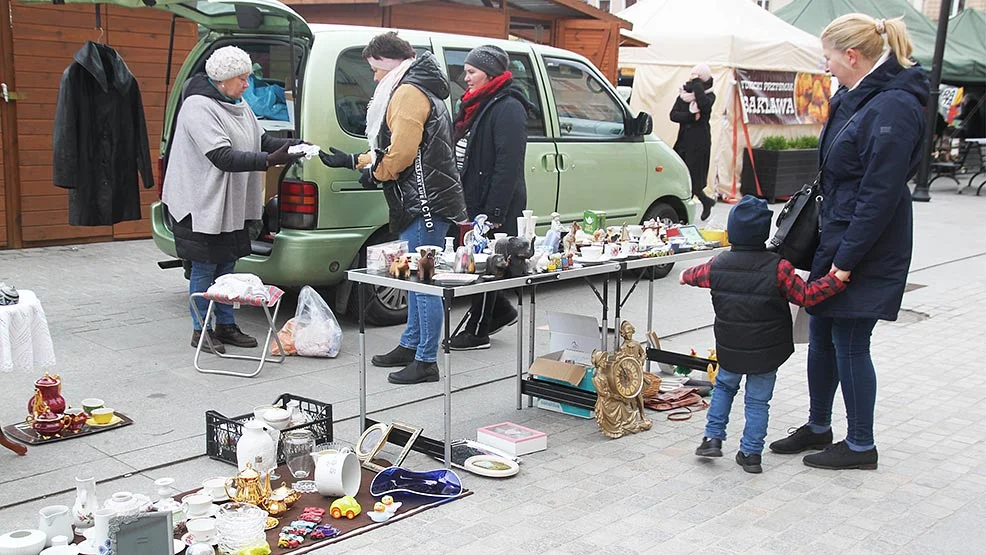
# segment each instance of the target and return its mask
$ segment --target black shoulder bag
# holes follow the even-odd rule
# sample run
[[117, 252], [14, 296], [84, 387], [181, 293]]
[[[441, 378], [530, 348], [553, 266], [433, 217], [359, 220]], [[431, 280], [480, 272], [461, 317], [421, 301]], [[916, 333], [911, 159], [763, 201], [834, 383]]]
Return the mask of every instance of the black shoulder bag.
[[875, 91], [863, 101], [830, 143], [813, 182], [805, 185], [788, 200], [778, 216], [776, 224], [778, 228], [768, 245], [767, 250], [775, 252], [788, 261], [797, 269], [810, 271], [815, 253], [819, 244], [821, 228], [821, 209], [823, 198], [821, 191], [821, 180], [824, 166], [837, 140], [848, 127], [865, 104], [879, 91]]

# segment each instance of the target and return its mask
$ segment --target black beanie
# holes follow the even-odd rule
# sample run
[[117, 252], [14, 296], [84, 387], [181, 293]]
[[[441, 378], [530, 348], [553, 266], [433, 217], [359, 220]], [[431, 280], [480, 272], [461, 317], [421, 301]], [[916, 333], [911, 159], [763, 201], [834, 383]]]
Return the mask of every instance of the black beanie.
[[729, 243], [742, 246], [763, 247], [769, 238], [770, 228], [773, 215], [768, 206], [766, 201], [751, 195], [745, 195], [732, 209], [729, 215], [727, 227]]
[[464, 62], [486, 73], [489, 78], [492, 79], [506, 72], [508, 68], [509, 58], [506, 52], [499, 47], [492, 45], [484, 45], [472, 49], [467, 55]]

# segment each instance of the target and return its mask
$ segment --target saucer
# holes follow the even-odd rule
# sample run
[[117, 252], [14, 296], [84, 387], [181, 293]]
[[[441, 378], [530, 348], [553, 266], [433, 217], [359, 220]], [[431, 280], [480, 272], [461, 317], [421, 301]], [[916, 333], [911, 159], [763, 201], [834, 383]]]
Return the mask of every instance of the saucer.
[[88, 539], [77, 544], [79, 555], [98, 555], [98, 548], [92, 540]]
[[[191, 546], [193, 542], [192, 534], [189, 531], [182, 536], [180, 541], [186, 546]], [[218, 534], [211, 540], [210, 545], [218, 545]]]
[[185, 543], [181, 540], [177, 539], [173, 539], [173, 553], [176, 554], [180, 553], [187, 547]]
[[211, 504], [205, 512], [201, 514], [190, 514], [186, 513], [186, 519], [190, 520], [202, 518], [208, 518], [216, 516], [219, 508], [217, 505]]
[[228, 495], [223, 495], [219, 497], [214, 496], [207, 492], [205, 488], [201, 488], [201, 489], [195, 492], [195, 494], [201, 494], [210, 496], [214, 503], [224, 503], [230, 501]]
[[110, 421], [105, 424], [99, 424], [92, 418], [87, 419], [86, 424], [89, 426], [98, 427], [102, 427], [111, 426], [119, 423], [123, 420], [118, 415], [114, 414]]

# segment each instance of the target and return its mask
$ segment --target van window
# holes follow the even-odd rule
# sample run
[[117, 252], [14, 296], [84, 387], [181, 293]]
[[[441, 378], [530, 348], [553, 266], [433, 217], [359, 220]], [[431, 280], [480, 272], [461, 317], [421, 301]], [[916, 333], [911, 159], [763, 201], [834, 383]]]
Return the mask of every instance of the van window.
[[[545, 124], [541, 111], [542, 105], [532, 64], [529, 56], [523, 54], [509, 53], [510, 63], [510, 70], [513, 76], [514, 85], [521, 89], [534, 109], [529, 111], [527, 125], [528, 138], [546, 137]], [[461, 50], [445, 49], [445, 56], [448, 74], [450, 81], [450, 94], [454, 113], [458, 112], [460, 101], [466, 90], [464, 64], [464, 60], [470, 50]]]
[[[337, 118], [341, 128], [349, 134], [361, 137], [365, 137], [367, 105], [375, 90], [376, 84], [373, 80], [373, 72], [366, 60], [361, 57], [364, 46], [354, 47], [340, 53], [336, 66], [335, 79], [335, 107]], [[415, 47], [416, 52], [420, 54], [428, 49]]]
[[561, 138], [618, 138], [624, 135], [625, 113], [621, 104], [609, 91], [607, 84], [600, 80], [590, 68], [583, 63], [577, 61], [546, 57], [545, 62], [559, 120]]

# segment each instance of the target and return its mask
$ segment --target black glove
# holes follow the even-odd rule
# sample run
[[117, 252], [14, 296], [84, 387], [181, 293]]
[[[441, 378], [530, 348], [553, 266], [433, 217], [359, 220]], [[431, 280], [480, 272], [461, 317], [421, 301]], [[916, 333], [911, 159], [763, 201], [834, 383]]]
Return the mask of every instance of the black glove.
[[287, 152], [291, 145], [286, 143], [275, 151], [268, 154], [267, 157], [267, 167], [278, 166], [288, 164], [304, 156], [304, 152], [292, 153]]
[[366, 189], [374, 189], [378, 188], [379, 183], [373, 175], [373, 170], [370, 168], [364, 168], [360, 171], [361, 175], [359, 181], [359, 183]]
[[330, 154], [320, 150], [319, 155], [320, 160], [328, 167], [339, 168], [356, 169], [357, 155], [346, 153], [334, 147], [330, 147]]

